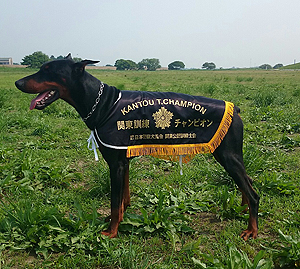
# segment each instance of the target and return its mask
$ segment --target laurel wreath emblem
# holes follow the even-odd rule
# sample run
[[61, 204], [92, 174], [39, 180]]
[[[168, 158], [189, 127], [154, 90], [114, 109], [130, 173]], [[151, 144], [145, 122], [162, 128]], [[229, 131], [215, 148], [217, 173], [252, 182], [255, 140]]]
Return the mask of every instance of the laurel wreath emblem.
[[167, 110], [166, 108], [162, 107], [158, 110], [158, 111], [152, 114], [153, 117], [155, 121], [156, 126], [154, 127], [164, 129], [170, 127], [172, 116], [173, 118], [173, 113]]

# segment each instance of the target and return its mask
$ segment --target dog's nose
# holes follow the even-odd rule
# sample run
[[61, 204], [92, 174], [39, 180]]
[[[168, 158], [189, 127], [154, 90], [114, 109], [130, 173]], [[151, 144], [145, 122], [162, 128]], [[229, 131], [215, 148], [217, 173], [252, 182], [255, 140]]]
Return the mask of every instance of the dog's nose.
[[18, 80], [15, 82], [16, 87], [21, 90], [24, 88], [24, 80], [22, 79]]

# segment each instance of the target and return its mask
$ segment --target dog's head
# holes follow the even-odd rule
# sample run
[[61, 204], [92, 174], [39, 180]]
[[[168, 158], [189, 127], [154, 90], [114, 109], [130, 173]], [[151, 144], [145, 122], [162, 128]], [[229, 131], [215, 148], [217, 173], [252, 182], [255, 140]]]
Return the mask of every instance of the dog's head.
[[94, 64], [100, 62], [98, 61], [84, 60], [80, 62], [75, 63], [72, 58], [70, 54], [63, 59], [51, 61], [47, 62], [41, 66], [40, 70], [36, 73], [29, 76], [23, 78], [15, 82], [16, 87], [20, 90], [26, 93], [35, 94], [39, 95], [31, 101], [30, 109], [37, 109], [41, 110], [60, 98], [64, 100], [74, 106], [75, 105], [71, 96], [70, 92], [72, 88], [76, 82], [83, 74], [85, 70], [85, 66], [89, 64]]

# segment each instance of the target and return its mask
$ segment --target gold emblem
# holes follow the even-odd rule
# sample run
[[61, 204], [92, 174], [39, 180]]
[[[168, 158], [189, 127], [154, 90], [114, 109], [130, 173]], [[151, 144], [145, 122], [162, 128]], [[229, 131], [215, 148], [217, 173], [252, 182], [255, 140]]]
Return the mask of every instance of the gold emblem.
[[154, 115], [152, 115], [155, 121], [156, 126], [154, 127], [164, 129], [168, 127], [170, 127], [172, 116], [173, 118], [173, 113], [169, 111], [163, 107], [162, 107], [156, 112], [152, 114]]

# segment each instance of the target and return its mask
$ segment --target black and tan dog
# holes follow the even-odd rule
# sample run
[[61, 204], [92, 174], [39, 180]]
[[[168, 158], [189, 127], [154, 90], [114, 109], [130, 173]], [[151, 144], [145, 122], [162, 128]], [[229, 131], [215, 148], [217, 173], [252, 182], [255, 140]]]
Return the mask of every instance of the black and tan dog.
[[[97, 61], [86, 60], [76, 63], [72, 59], [70, 53], [65, 59], [52, 61], [43, 64], [39, 71], [34, 74], [18, 80], [15, 84], [17, 88], [26, 93], [35, 94], [40, 94], [31, 102], [30, 109], [37, 109], [41, 110], [60, 98], [72, 105], [78, 112], [85, 122], [89, 129], [94, 130], [102, 121], [108, 117], [109, 110], [118, 102], [120, 95], [120, 91], [114, 87], [106, 85], [85, 71], [85, 65], [97, 63]], [[259, 197], [252, 187], [252, 180], [247, 174], [244, 167], [242, 151], [243, 135], [243, 124], [241, 119], [238, 114], [238, 109], [233, 105], [230, 126], [228, 130], [220, 143], [212, 153], [215, 158], [225, 169], [234, 180], [242, 193], [242, 204], [247, 204], [250, 211], [248, 227], [240, 236], [246, 241], [249, 237], [256, 238], [258, 230], [258, 211]], [[100, 148], [99, 149], [110, 168], [111, 188], [111, 204], [110, 227], [102, 233], [110, 237], [115, 237], [118, 231], [118, 227], [123, 218], [123, 213], [130, 204], [129, 181], [129, 158], [126, 149], [109, 147], [100, 140], [98, 136], [94, 136]], [[168, 121], [165, 125], [159, 126], [162, 130], [168, 125]], [[161, 119], [166, 115], [161, 114]], [[124, 109], [123, 114], [128, 113]]]

